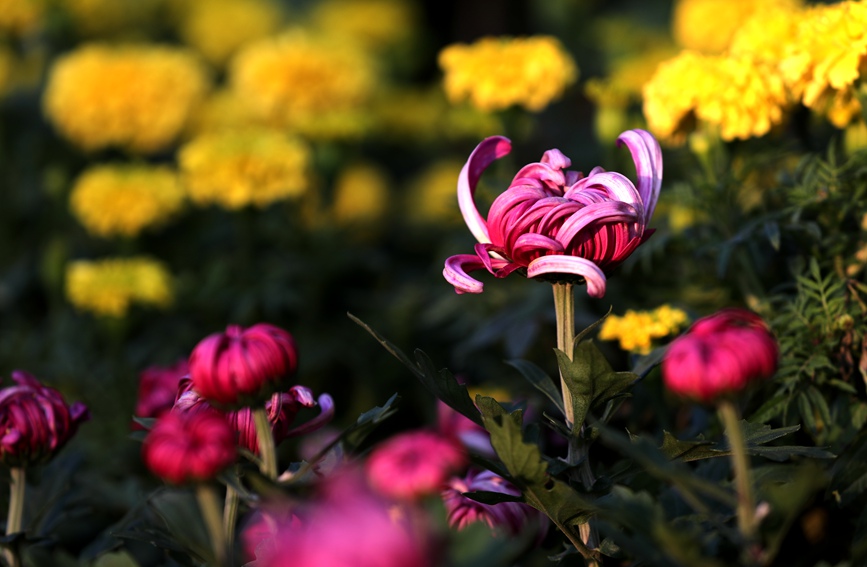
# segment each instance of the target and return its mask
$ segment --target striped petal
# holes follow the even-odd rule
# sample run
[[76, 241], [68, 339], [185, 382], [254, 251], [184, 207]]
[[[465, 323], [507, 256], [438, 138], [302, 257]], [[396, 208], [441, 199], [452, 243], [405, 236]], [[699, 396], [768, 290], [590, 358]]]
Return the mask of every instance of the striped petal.
[[658, 142], [649, 132], [639, 129], [624, 131], [618, 138], [618, 146], [626, 145], [630, 152], [635, 163], [638, 180], [637, 188], [644, 205], [644, 225], [648, 224], [656, 206], [661, 186], [663, 169], [661, 149]]
[[602, 270], [594, 262], [575, 256], [551, 255], [541, 257], [531, 262], [528, 267], [527, 274], [530, 278], [545, 274], [574, 274], [582, 277], [586, 280], [588, 296], [598, 298], [604, 297], [606, 289], [606, 278]]
[[511, 143], [507, 138], [500, 136], [495, 136], [484, 139], [474, 150], [460, 172], [457, 189], [459, 206], [464, 219], [470, 231], [479, 242], [490, 242], [486, 222], [479, 212], [474, 201], [474, 193], [482, 172], [494, 161], [508, 154], [511, 150]]

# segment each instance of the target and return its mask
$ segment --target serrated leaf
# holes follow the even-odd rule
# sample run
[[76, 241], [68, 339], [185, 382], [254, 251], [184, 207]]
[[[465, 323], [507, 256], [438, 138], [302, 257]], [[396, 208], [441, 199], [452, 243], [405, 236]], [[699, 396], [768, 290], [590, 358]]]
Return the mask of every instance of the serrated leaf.
[[720, 456], [718, 449], [713, 449], [714, 443], [706, 440], [688, 441], [679, 440], [668, 431], [664, 431], [663, 443], [660, 449], [669, 459], [677, 459], [686, 462], [698, 460]]
[[532, 362], [521, 359], [508, 360], [507, 363], [517, 369], [527, 381], [547, 397], [560, 411], [565, 416], [565, 411], [561, 394], [554, 382], [544, 371]]
[[577, 333], [573, 340], [573, 345], [579, 344], [584, 341], [585, 338], [603, 323], [608, 316], [612, 313], [613, 309], [613, 304], [606, 313], [599, 319], [581, 331]]

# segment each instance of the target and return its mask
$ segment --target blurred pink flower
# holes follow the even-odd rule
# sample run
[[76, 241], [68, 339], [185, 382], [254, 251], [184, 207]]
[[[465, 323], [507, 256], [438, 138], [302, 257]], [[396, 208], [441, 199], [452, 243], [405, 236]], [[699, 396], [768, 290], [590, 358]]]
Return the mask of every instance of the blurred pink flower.
[[324, 491], [319, 498], [296, 510], [299, 518], [284, 523], [278, 528], [273, 545], [261, 545], [256, 549], [258, 566], [267, 567], [288, 567], [305, 566], [328, 567], [428, 567], [434, 565], [433, 549], [423, 537], [427, 530], [413, 523], [421, 520], [409, 510], [397, 507], [369, 491], [358, 474], [354, 472], [334, 474], [326, 480]]
[[662, 375], [667, 388], [678, 395], [702, 402], [710, 402], [721, 396], [734, 394], [744, 389], [752, 382], [769, 378], [776, 372], [779, 352], [777, 342], [764, 321], [755, 313], [742, 309], [725, 309], [715, 314], [698, 320], [686, 332], [671, 343], [662, 362]]
[[[311, 408], [318, 405], [311, 390], [303, 386], [295, 385], [286, 392], [275, 393], [264, 404], [271, 425], [274, 442], [278, 444], [290, 437], [312, 432], [330, 422], [334, 415], [334, 404], [332, 398], [327, 394], [320, 395], [318, 401], [320, 408], [320, 415], [294, 428], [291, 427], [299, 411], [304, 407]], [[245, 407], [237, 410], [223, 411], [211, 406], [208, 401], [196, 392], [190, 379], [186, 378], [181, 380], [178, 396], [174, 409], [183, 413], [204, 413], [213, 412], [218, 414], [229, 423], [238, 436], [237, 444], [257, 455], [259, 451], [258, 440], [251, 407]]]
[[147, 467], [156, 475], [172, 484], [180, 484], [190, 481], [202, 481], [211, 479], [235, 461], [236, 454], [235, 433], [223, 417], [213, 412], [183, 413], [176, 411], [171, 411], [161, 415], [143, 442], [142, 457]]
[[[178, 388], [181, 378], [187, 375], [189, 371], [188, 361], [183, 359], [170, 366], [166, 367], [160, 366], [152, 366], [147, 368], [139, 373], [139, 382], [138, 395], [135, 410], [135, 417], [156, 418], [171, 409], [178, 394]], [[138, 424], [134, 424], [134, 428], [141, 429]]]
[[85, 405], [79, 402], [67, 405], [62, 396], [57, 390], [43, 385], [30, 373], [16, 369], [11, 376], [16, 385], [4, 387], [0, 392], [0, 462], [9, 467], [20, 467], [42, 463], [52, 458], [69, 440], [76, 432], [80, 423], [90, 419], [90, 415]]
[[288, 502], [272, 503], [261, 508], [256, 509], [248, 516], [242, 529], [240, 539], [246, 562], [251, 562], [260, 558], [276, 553], [276, 543], [275, 539], [281, 527], [286, 526], [286, 529], [300, 529], [302, 524], [298, 516], [294, 514], [292, 505]]
[[484, 456], [495, 458], [496, 454], [490, 442], [490, 435], [484, 428], [453, 409], [444, 402], [437, 400], [438, 429], [443, 435], [457, 439], [471, 452]]
[[450, 475], [464, 467], [467, 461], [466, 451], [457, 439], [446, 437], [434, 432], [418, 430], [399, 434], [378, 445], [371, 454], [366, 463], [366, 472], [371, 484], [380, 494], [397, 499], [411, 500], [440, 491]]
[[474, 253], [452, 256], [445, 261], [444, 277], [460, 293], [481, 293], [484, 285], [467, 274], [484, 268], [499, 279], [517, 270], [529, 277], [543, 276], [553, 281], [586, 280], [588, 295], [603, 298], [606, 288], [606, 274], [621, 263], [654, 232], [647, 227], [655, 208], [661, 184], [662, 157], [659, 145], [653, 136], [644, 130], [629, 130], [620, 135], [617, 143], [627, 145], [636, 167], [638, 180], [637, 187], [623, 175], [596, 167], [585, 178], [580, 172], [566, 171], [572, 162], [557, 149], [546, 150], [540, 162], [524, 166], [516, 175], [508, 188], [493, 201], [485, 221], [475, 206], [474, 193], [481, 174], [493, 161], [509, 153], [512, 145], [507, 138], [496, 136], [483, 140], [472, 153], [461, 172], [458, 182], [458, 200], [466, 224], [478, 241]]
[[490, 471], [470, 471], [464, 478], [454, 477], [449, 481], [447, 489], [441, 493], [446, 509], [449, 525], [460, 530], [475, 522], [484, 522], [493, 530], [515, 535], [525, 530], [529, 522], [543, 522], [546, 529], [547, 524], [540, 512], [528, 505], [520, 502], [504, 502], [492, 505], [478, 502], [463, 495], [463, 493], [479, 491], [496, 492], [513, 496], [521, 496], [520, 491], [506, 480]]
[[229, 325], [224, 333], [215, 333], [205, 338], [196, 345], [189, 359], [190, 375], [197, 392], [212, 403], [228, 406], [242, 406], [261, 401], [283, 385], [296, 371], [298, 358], [294, 338], [285, 330], [266, 323], [258, 323], [246, 329], [237, 325]]

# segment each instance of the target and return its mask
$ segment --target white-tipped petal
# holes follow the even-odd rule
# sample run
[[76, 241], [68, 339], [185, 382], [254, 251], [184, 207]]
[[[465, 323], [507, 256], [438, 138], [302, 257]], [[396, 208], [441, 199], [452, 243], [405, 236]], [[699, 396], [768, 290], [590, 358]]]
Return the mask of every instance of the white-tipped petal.
[[531, 278], [544, 274], [573, 274], [583, 277], [586, 281], [588, 295], [597, 298], [602, 298], [605, 294], [607, 281], [604, 273], [594, 262], [580, 257], [561, 255], [551, 255], [541, 257], [529, 263], [526, 276]]
[[486, 221], [479, 212], [474, 201], [474, 193], [482, 172], [494, 161], [508, 154], [511, 150], [511, 143], [507, 138], [500, 136], [494, 136], [485, 139], [474, 150], [460, 172], [457, 189], [459, 207], [467, 226], [478, 242], [490, 243]]

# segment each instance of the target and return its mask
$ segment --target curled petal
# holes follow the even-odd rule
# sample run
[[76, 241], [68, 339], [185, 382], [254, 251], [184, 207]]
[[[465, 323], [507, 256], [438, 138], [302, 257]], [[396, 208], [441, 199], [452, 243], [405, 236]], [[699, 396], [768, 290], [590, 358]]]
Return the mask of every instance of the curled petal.
[[612, 222], [635, 222], [638, 216], [635, 209], [630, 205], [620, 202], [609, 201], [589, 205], [572, 214], [562, 225], [557, 235], [557, 239], [564, 247], [568, 247], [580, 231], [592, 223], [599, 222], [603, 223]]
[[482, 293], [484, 287], [483, 283], [469, 276], [466, 272], [470, 272], [487, 268], [478, 255], [462, 254], [449, 257], [446, 261], [443, 273], [446, 280], [454, 286], [456, 293], [460, 294], [467, 293], [472, 293], [477, 294]]
[[527, 270], [527, 277], [531, 278], [544, 274], [562, 273], [574, 274], [582, 277], [586, 280], [588, 296], [598, 298], [604, 297], [606, 289], [606, 278], [603, 272], [594, 262], [577, 256], [555, 255], [541, 257], [531, 262]]
[[335, 405], [332, 397], [328, 394], [321, 394], [318, 399], [318, 403], [321, 409], [320, 414], [316, 417], [288, 431], [286, 436], [295, 436], [315, 431], [328, 423], [333, 419], [335, 411]]
[[495, 136], [484, 139], [474, 150], [460, 172], [458, 183], [458, 203], [465, 222], [471, 232], [479, 242], [489, 243], [487, 224], [474, 203], [474, 194], [476, 186], [483, 171], [494, 161], [508, 154], [511, 150], [511, 143], [507, 138], [500, 136]]
[[532, 249], [539, 248], [553, 252], [561, 252], [565, 249], [562, 244], [556, 240], [540, 234], [526, 233], [518, 237], [513, 248], [516, 254], [520, 254], [523, 249]]
[[639, 129], [624, 131], [618, 138], [618, 145], [626, 145], [630, 152], [635, 163], [638, 180], [637, 188], [644, 206], [645, 224], [649, 221], [655, 209], [661, 187], [663, 167], [661, 149], [658, 142], [649, 132]]
[[547, 150], [542, 156], [541, 163], [549, 164], [553, 167], [559, 169], [565, 169], [571, 166], [571, 160], [558, 149]]

